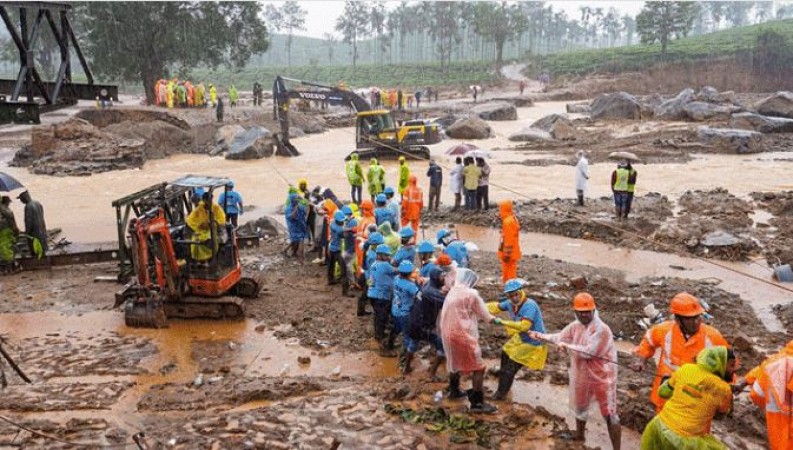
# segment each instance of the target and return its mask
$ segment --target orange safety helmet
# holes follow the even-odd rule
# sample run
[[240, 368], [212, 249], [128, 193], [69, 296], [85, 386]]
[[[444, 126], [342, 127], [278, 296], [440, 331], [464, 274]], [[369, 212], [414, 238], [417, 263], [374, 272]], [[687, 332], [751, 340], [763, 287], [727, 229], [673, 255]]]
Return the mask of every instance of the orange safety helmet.
[[686, 317], [697, 317], [705, 312], [697, 298], [686, 292], [681, 292], [674, 296], [671, 301], [670, 308], [670, 312], [675, 315]]
[[574, 296], [573, 303], [573, 309], [576, 311], [592, 311], [596, 309], [595, 300], [590, 294], [585, 292], [582, 292]]
[[439, 255], [436, 259], [436, 264], [439, 266], [450, 266], [452, 263], [452, 261], [448, 254], [443, 253]]

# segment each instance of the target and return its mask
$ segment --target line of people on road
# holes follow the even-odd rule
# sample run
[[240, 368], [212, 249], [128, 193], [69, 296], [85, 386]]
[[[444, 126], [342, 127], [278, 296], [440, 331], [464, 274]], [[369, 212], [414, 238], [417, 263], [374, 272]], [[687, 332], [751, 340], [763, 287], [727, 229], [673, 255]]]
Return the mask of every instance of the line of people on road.
[[[197, 108], [216, 107], [222, 102], [219, 96], [217, 88], [210, 82], [205, 86], [203, 82], [194, 83], [189, 80], [179, 80], [177, 76], [171, 79], [161, 79], [156, 82], [154, 88], [154, 102], [156, 106], [171, 108]], [[230, 107], [236, 107], [239, 99], [239, 93], [234, 84], [230, 84], [228, 88], [228, 96]]]

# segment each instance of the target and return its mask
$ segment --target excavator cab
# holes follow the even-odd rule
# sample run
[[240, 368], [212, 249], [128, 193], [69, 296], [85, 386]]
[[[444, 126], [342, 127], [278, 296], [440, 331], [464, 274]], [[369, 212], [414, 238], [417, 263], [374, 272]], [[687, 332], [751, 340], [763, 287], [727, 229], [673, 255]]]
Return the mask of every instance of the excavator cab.
[[[119, 230], [126, 222], [126, 236], [119, 249], [129, 258], [135, 275], [120, 293], [116, 293], [116, 306], [124, 305], [127, 326], [157, 328], [165, 326], [169, 318], [200, 318], [243, 319], [243, 304], [241, 299], [233, 297], [256, 298], [260, 288], [256, 279], [243, 276], [235, 230], [231, 224], [221, 219], [223, 212], [215, 202], [216, 192], [227, 189], [231, 181], [225, 178], [194, 176], [190, 175], [172, 182], [154, 186], [114, 202], [119, 218]], [[128, 220], [130, 211], [136, 216]], [[120, 214], [123, 208], [127, 214]]]

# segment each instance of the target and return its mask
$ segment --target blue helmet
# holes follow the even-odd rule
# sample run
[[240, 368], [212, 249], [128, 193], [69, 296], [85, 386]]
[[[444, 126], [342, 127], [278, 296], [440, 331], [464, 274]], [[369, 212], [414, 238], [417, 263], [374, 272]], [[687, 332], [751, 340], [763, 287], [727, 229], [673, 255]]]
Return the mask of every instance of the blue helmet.
[[523, 288], [524, 284], [522, 280], [515, 278], [516, 279], [511, 279], [506, 282], [504, 286], [503, 293], [508, 294], [519, 290]]
[[380, 244], [376, 249], [376, 254], [381, 255], [386, 255], [390, 256], [391, 254], [391, 249], [388, 245], [384, 244]]
[[451, 231], [447, 229], [442, 229], [438, 231], [437, 230], [436, 236], [438, 243], [442, 243], [442, 240], [450, 236], [451, 236]]
[[341, 211], [336, 211], [334, 215], [334, 220], [337, 222], [344, 222], [344, 221], [346, 218], [345, 214]]
[[403, 228], [399, 231], [399, 233], [400, 237], [404, 239], [407, 238], [411, 238], [415, 236], [415, 232], [414, 231], [411, 227], [407, 226]]
[[376, 203], [379, 205], [385, 205], [387, 201], [385, 194], [381, 193], [376, 196]]
[[432, 243], [430, 241], [424, 240], [419, 244], [418, 248], [418, 252], [421, 253], [433, 253], [434, 251], [434, 247]]
[[353, 229], [357, 228], [358, 224], [358, 221], [354, 218], [353, 218], [348, 221], [346, 226], [347, 226], [348, 229]]
[[388, 186], [387, 188], [386, 186], [383, 192], [386, 195], [394, 195], [395, 193], [393, 187]]
[[346, 205], [341, 208], [341, 212], [346, 216], [352, 215], [354, 213], [349, 205]]
[[410, 261], [404, 260], [399, 264], [398, 268], [398, 272], [401, 274], [411, 274], [414, 270], [414, 265]]
[[384, 244], [384, 238], [382, 234], [378, 232], [374, 232], [369, 234], [368, 240], [367, 240], [370, 245], [377, 245]]
[[230, 180], [226, 185], [227, 186], [232, 189], [235, 187], [235, 183], [234, 182]]

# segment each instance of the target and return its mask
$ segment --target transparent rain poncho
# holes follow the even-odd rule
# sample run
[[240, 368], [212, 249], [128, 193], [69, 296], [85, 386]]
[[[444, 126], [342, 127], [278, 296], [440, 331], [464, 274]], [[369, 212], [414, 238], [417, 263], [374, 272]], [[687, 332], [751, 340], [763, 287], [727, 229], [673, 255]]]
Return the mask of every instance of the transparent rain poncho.
[[476, 273], [468, 269], [458, 268], [456, 272], [455, 283], [449, 292], [442, 308], [439, 320], [439, 327], [447, 360], [447, 367], [449, 372], [470, 372], [483, 370], [485, 366], [481, 356], [481, 350], [478, 340], [479, 336], [478, 323], [479, 319], [489, 321], [494, 320], [480, 295], [474, 288], [478, 280]]
[[586, 326], [577, 320], [566, 326], [560, 333], [544, 335], [544, 339], [556, 343], [564, 343], [568, 345], [571, 362], [569, 370], [569, 404], [577, 419], [586, 421], [589, 405], [593, 400], [597, 401], [603, 416], [617, 416], [617, 365], [612, 362], [617, 362], [617, 355], [612, 332], [608, 326], [600, 320], [598, 313], [595, 310], [593, 320]]

